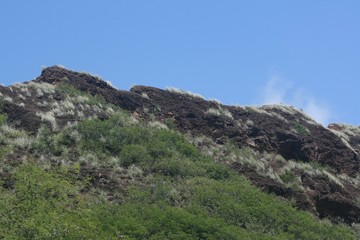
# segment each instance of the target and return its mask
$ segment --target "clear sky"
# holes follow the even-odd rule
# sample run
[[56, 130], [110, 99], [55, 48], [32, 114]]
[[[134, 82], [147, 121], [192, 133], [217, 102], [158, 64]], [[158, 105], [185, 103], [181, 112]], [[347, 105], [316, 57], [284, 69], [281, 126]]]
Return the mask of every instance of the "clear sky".
[[134, 85], [148, 85], [162, 88], [175, 87], [201, 94], [207, 98], [215, 98], [226, 104], [255, 105], [267, 103], [284, 103], [301, 108], [321, 123], [338, 122], [360, 125], [360, 29], [360, 0], [305, 0], [299, 1], [277, 0], [225, 0], [221, 1], [205, 0], [109, 0], [105, 1], [75, 0], [50, 1], [46, 0], [5, 0], [0, 2], [0, 83], [7, 85], [32, 79], [39, 75], [42, 67], [58, 64], [74, 70], [90, 72], [112, 82], [117, 88], [127, 90]]

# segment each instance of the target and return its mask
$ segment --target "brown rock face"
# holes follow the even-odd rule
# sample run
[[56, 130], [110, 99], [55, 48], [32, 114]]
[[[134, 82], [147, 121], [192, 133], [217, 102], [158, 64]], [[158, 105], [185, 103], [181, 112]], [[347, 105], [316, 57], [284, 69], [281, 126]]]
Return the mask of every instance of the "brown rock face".
[[[293, 159], [305, 162], [317, 162], [332, 167], [339, 173], [344, 173], [354, 177], [359, 171], [360, 163], [358, 155], [350, 149], [337, 137], [332, 132], [309, 119], [301, 112], [289, 107], [281, 106], [265, 106], [259, 109], [253, 108], [247, 108], [219, 105], [214, 102], [209, 102], [197, 97], [193, 97], [171, 92], [149, 87], [140, 86], [136, 86], [129, 91], [140, 94], [146, 93], [154, 105], [161, 110], [158, 114], [160, 119], [171, 117], [175, 120], [176, 126], [182, 131], [191, 131], [192, 133], [205, 135], [221, 142], [223, 138], [229, 139], [235, 142], [240, 146], [246, 145], [249, 139], [254, 140], [255, 148], [261, 151], [275, 152], [280, 154], [286, 159]], [[213, 109], [218, 110], [220, 114], [208, 114], [209, 109]], [[245, 124], [250, 121], [252, 124]]]
[[106, 101], [107, 101], [128, 110], [133, 111], [141, 106], [148, 105], [148, 100], [141, 97], [136, 94], [126, 91], [117, 90], [104, 81], [103, 81], [98, 78], [91, 75], [85, 73], [81, 73], [70, 71], [60, 67], [55, 66], [44, 69], [39, 77], [34, 82], [44, 82], [52, 84], [66, 83], [71, 85], [80, 90], [88, 93], [92, 95], [100, 95], [104, 97]]
[[[358, 154], [360, 143], [360, 135], [349, 135], [346, 143], [337, 133], [341, 132], [341, 126], [335, 126], [332, 131], [316, 123], [299, 110], [286, 106], [240, 107], [228, 106], [212, 101], [207, 101], [197, 96], [179, 91], [172, 91], [142, 86], [135, 86], [129, 91], [117, 90], [101, 80], [88, 74], [73, 72], [57, 66], [44, 69], [40, 76], [33, 82], [38, 83], [48, 83], [54, 85], [65, 83], [92, 95], [101, 95], [106, 101], [131, 112], [136, 117], [145, 120], [155, 119], [164, 123], [169, 122], [178, 130], [184, 133], [190, 132], [193, 136], [206, 136], [210, 138], [217, 144], [222, 145], [229, 141], [233, 143], [239, 148], [250, 148], [257, 152], [281, 155], [286, 161], [283, 165], [289, 162], [296, 165], [292, 167], [294, 178], [301, 183], [301, 189], [295, 190], [281, 180], [275, 180], [266, 175], [261, 174], [253, 168], [238, 163], [230, 165], [239, 173], [244, 175], [257, 186], [268, 192], [272, 192], [281, 197], [294, 199], [300, 208], [308, 210], [321, 217], [342, 218], [348, 223], [359, 222], [360, 210], [357, 204], [357, 199], [360, 195], [359, 183], [355, 180], [359, 173], [360, 161]], [[35, 112], [39, 109], [24, 108], [12, 103], [6, 103], [3, 108], [11, 121], [18, 122], [18, 126], [34, 133], [40, 125], [41, 121]], [[321, 170], [309, 170], [305, 166], [317, 166], [321, 166]], [[0, 92], [10, 94], [9, 88], [1, 87]], [[54, 94], [53, 99], [62, 97]]]

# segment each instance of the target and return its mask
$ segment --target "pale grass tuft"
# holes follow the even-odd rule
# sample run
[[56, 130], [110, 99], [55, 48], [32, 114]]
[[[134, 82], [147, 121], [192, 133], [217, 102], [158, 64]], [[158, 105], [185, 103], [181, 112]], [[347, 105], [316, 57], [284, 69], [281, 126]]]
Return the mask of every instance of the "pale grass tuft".
[[148, 126], [153, 128], [162, 129], [168, 129], [168, 126], [158, 121], [150, 121], [149, 123], [148, 121]]
[[290, 106], [279, 104], [275, 104], [273, 105], [266, 105], [258, 107], [256, 106], [249, 106], [245, 107], [245, 110], [249, 111], [253, 111], [258, 113], [267, 115], [273, 117], [278, 118], [278, 119], [288, 123], [288, 120], [283, 116], [287, 114], [290, 115], [298, 115], [302, 117], [300, 118], [308, 124], [313, 125], [320, 125], [310, 117], [303, 112], [299, 110], [298, 110], [292, 106]]
[[146, 95], [148, 94], [143, 92], [141, 95], [143, 98], [150, 99], [148, 95]]
[[55, 86], [51, 84], [47, 83], [28, 82], [28, 86], [34, 89], [36, 89], [37, 93], [37, 95], [50, 94], [54, 94], [55, 92]]
[[71, 138], [74, 139], [75, 139], [76, 143], [77, 142], [81, 140], [81, 134], [76, 130], [72, 130], [70, 133]]
[[10, 144], [11, 144], [20, 148], [26, 148], [31, 145], [34, 140], [32, 139], [34, 138], [24, 137], [17, 137], [19, 138], [12, 139]]
[[54, 114], [54, 112], [50, 111], [48, 112], [43, 113], [41, 112], [37, 112], [36, 115], [40, 117], [42, 121], [48, 121], [51, 125], [52, 126], [52, 130], [57, 130], [57, 124]]
[[5, 124], [1, 126], [1, 131], [6, 134], [13, 135], [17, 134], [19, 131], [17, 129], [13, 128], [6, 124]]
[[82, 103], [89, 102], [89, 97], [81, 95], [80, 95], [76, 97], [76, 102]]
[[218, 116], [221, 116], [221, 114], [219, 110], [214, 108], [211, 108], [207, 110], [206, 113], [206, 114]]
[[[115, 89], [116, 89], [116, 88], [111, 81], [106, 80], [102, 80], [104, 81], [108, 84], [107, 85]], [[101, 79], [101, 78], [100, 77], [100, 79]]]
[[63, 101], [59, 104], [66, 110], [74, 110], [75, 108], [74, 104], [70, 101], [66, 99], [66, 100]]
[[349, 136], [359, 136], [360, 134], [360, 127], [356, 126], [349, 125], [345, 124], [337, 124], [341, 129], [340, 131], [344, 133]]
[[217, 99], [212, 98], [214, 99], [209, 99], [210, 102], [213, 102], [218, 105], [222, 105], [221, 101]]
[[202, 95], [190, 92], [191, 91], [187, 91], [172, 87], [168, 87], [167, 89], [166, 87], [166, 90], [171, 92], [179, 94], [188, 96], [198, 98], [205, 100], [205, 99]]
[[137, 166], [133, 165], [131, 165], [128, 169], [128, 173], [131, 178], [141, 177], [143, 174], [143, 172], [141, 168]]
[[82, 119], [85, 117], [84, 113], [81, 111], [77, 111], [77, 116]]
[[57, 116], [71, 116], [75, 115], [75, 105], [68, 99], [66, 99], [60, 102], [53, 102], [52, 105], [53, 108], [51, 109], [52, 115]]
[[213, 115], [218, 116], [225, 116], [229, 118], [234, 119], [231, 113], [228, 109], [225, 109], [223, 108], [219, 105], [217, 109], [215, 108], [211, 108], [206, 111], [205, 114]]
[[112, 109], [114, 108], [108, 107], [107, 106], [106, 111], [108, 114], [113, 114], [115, 111]]
[[288, 120], [280, 114], [275, 112], [274, 112], [272, 107], [268, 105], [264, 105], [266, 106], [259, 107], [253, 106], [249, 106], [245, 108], [248, 111], [252, 111], [256, 112], [260, 114], [264, 114], [269, 116], [272, 117], [278, 118], [278, 119], [287, 123], [288, 123]]
[[268, 112], [272, 110], [277, 110], [287, 114], [294, 115], [298, 114], [298, 115], [302, 116], [302, 120], [311, 125], [321, 125], [319, 124], [309, 116], [301, 110], [296, 109], [295, 107], [281, 104], [275, 104], [273, 105], [265, 105], [261, 107], [259, 107], [268, 111]]
[[48, 103], [45, 101], [41, 102], [37, 102], [36, 105], [39, 107], [46, 107]]
[[18, 96], [21, 100], [25, 100], [27, 98], [21, 94], [18, 95]]
[[5, 96], [3, 99], [8, 102], [11, 102], [12, 104], [13, 100], [10, 96]]
[[43, 89], [37, 88], [36, 90], [36, 94], [38, 97], [42, 97], [44, 94], [42, 90]]
[[340, 130], [337, 130], [332, 128], [328, 128], [328, 130], [329, 130], [341, 139], [342, 143], [345, 145], [357, 155], [359, 155], [358, 154], [349, 143], [351, 137], [358, 136], [360, 136], [360, 128], [348, 125], [342, 124], [335, 124], [340, 127]]
[[254, 122], [250, 119], [247, 119], [246, 123], [245, 124], [250, 127], [253, 126], [254, 126]]
[[[59, 68], [66, 69], [67, 69], [64, 65], [58, 64], [54, 65]], [[47, 68], [46, 66], [45, 68]]]
[[79, 157], [80, 164], [81, 163], [85, 163], [90, 165], [93, 166], [97, 167], [101, 165], [101, 164], [98, 158], [95, 154], [89, 153], [88, 152], [83, 155]]
[[344, 139], [346, 141], [350, 141], [350, 139], [349, 135], [346, 134], [346, 133], [339, 130], [331, 129], [329, 129], [329, 130], [342, 139]]
[[289, 160], [285, 166], [281, 169], [280, 173], [282, 174], [286, 172], [287, 171], [291, 171], [295, 169], [301, 170], [302, 171], [310, 175], [311, 176], [325, 176], [331, 181], [342, 187], [344, 187], [344, 186], [340, 180], [340, 178], [335, 176], [335, 175], [324, 169], [318, 169], [311, 165], [307, 163], [300, 162], [296, 162], [291, 160]]
[[351, 184], [356, 186], [356, 187], [360, 188], [360, 174], [359, 174], [355, 177], [350, 177], [349, 175], [345, 174], [341, 174], [337, 176], [338, 178], [343, 180], [344, 181], [351, 183]]

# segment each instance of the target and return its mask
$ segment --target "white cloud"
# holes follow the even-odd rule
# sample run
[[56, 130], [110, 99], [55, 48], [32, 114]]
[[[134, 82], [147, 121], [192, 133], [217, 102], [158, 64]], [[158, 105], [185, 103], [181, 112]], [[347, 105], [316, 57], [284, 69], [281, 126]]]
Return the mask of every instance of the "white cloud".
[[261, 104], [281, 104], [292, 105], [297, 108], [301, 109], [308, 115], [316, 121], [321, 124], [325, 126], [328, 124], [332, 114], [331, 115], [330, 107], [324, 102], [310, 95], [306, 90], [301, 88], [295, 87], [293, 83], [283, 78], [278, 74], [273, 74], [268, 81], [262, 91]]
[[281, 78], [282, 77], [276, 74], [277, 75], [273, 75], [270, 79], [266, 84], [266, 86], [264, 90], [264, 104], [279, 104], [284, 102], [285, 100], [286, 95], [287, 91], [291, 88], [292, 85], [291, 82], [286, 81]]
[[324, 104], [320, 103], [315, 99], [310, 98], [307, 102], [306, 100], [306, 104], [304, 107], [304, 112], [308, 114], [310, 116], [315, 120], [320, 123], [324, 125], [329, 123], [329, 120], [331, 116], [329, 108]]

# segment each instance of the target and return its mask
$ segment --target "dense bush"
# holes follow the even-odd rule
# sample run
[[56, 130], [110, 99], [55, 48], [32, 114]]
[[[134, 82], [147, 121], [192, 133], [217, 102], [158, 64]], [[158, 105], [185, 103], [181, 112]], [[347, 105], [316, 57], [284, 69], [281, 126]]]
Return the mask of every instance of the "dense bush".
[[88, 235], [88, 230], [91, 229], [89, 223], [82, 223], [82, 219], [86, 216], [85, 207], [82, 197], [78, 195], [79, 185], [78, 181], [75, 185], [71, 180], [67, 178], [65, 170], [46, 172], [40, 168], [32, 164], [24, 164], [17, 168], [14, 176], [15, 184], [13, 189], [0, 188], [0, 238], [9, 239], [82, 239]]
[[119, 232], [126, 236], [136, 239], [176, 239], [180, 240], [185, 239], [236, 239], [276, 239], [270, 235], [252, 232], [227, 224], [223, 219], [209, 216], [204, 212], [194, 214], [185, 210], [186, 209], [172, 207], [165, 205], [146, 205], [135, 203], [123, 204], [125, 205], [109, 208], [104, 208], [99, 216], [105, 216], [100, 219], [102, 230], [110, 232]]

